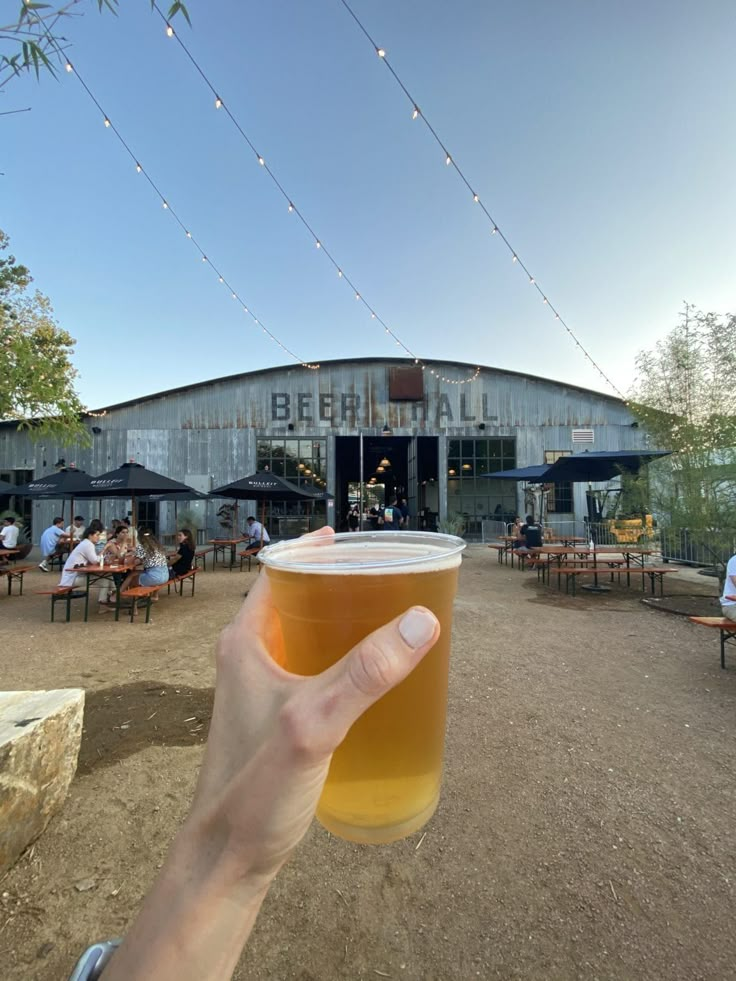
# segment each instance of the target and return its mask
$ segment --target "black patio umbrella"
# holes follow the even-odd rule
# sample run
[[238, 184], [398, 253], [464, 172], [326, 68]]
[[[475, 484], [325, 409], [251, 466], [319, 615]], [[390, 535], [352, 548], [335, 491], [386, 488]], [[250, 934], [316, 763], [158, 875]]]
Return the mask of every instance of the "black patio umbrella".
[[[326, 492], [297, 485], [278, 475], [268, 471], [260, 471], [209, 492], [210, 496], [230, 498], [236, 500], [253, 500], [262, 502], [263, 506], [262, 518], [265, 519], [265, 501], [319, 501], [328, 499], [331, 495]], [[236, 506], [236, 523], [237, 521], [237, 504]], [[260, 523], [263, 528], [264, 520]]]
[[82, 496], [91, 488], [92, 478], [86, 472], [70, 465], [45, 476], [37, 478], [14, 489], [14, 493], [18, 495], [34, 497], [41, 499], [70, 500], [71, 520], [73, 522], [74, 502], [75, 498]]
[[558, 481], [579, 482], [601, 482], [610, 480], [624, 473], [637, 474], [642, 467], [654, 460], [670, 455], [672, 451], [660, 450], [644, 450], [630, 451], [588, 451], [559, 458], [555, 463], [548, 467], [544, 475], [544, 481], [553, 483]]
[[17, 493], [16, 487], [6, 481], [0, 480], [0, 496], [4, 496], [13, 495]]
[[185, 484], [148, 469], [132, 460], [111, 471], [91, 480], [89, 490], [77, 496], [83, 497], [131, 499], [132, 525], [137, 525], [135, 503], [136, 499], [154, 494], [158, 500], [188, 497], [195, 498], [199, 496], [199, 492]]
[[539, 465], [481, 474], [481, 477], [492, 479], [506, 479], [519, 481], [536, 482], [542, 482], [546, 479], [544, 475], [550, 470], [550, 465]]

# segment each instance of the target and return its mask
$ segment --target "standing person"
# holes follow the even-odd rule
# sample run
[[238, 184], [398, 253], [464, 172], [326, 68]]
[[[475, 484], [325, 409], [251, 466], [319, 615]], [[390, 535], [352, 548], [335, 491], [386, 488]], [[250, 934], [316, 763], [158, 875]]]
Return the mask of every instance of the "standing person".
[[726, 570], [726, 574], [723, 593], [720, 600], [723, 617], [736, 622], [736, 554], [729, 559]]
[[15, 549], [17, 545], [19, 530], [15, 522], [15, 518], [11, 516], [4, 519], [3, 526], [0, 532], [0, 550], [4, 550]]
[[179, 558], [171, 564], [169, 571], [169, 579], [173, 579], [179, 576], [184, 575], [190, 571], [195, 558], [195, 545], [191, 531], [187, 529], [182, 529], [177, 534], [178, 547], [177, 552]]
[[66, 534], [69, 538], [72, 544], [72, 546], [80, 541], [81, 541], [85, 527], [85, 522], [83, 517], [78, 515], [74, 517], [72, 524], [66, 528]]
[[59, 583], [59, 587], [74, 587], [87, 589], [87, 580], [85, 576], [78, 576], [75, 570], [80, 567], [95, 565], [99, 567], [99, 560], [95, 547], [99, 539], [102, 529], [100, 522], [91, 522], [89, 526], [84, 530], [80, 541], [72, 550], [64, 565]]
[[359, 514], [357, 508], [353, 507], [350, 511], [348, 515], [348, 527], [350, 532], [354, 532], [358, 531], [359, 527]]
[[270, 537], [265, 527], [252, 516], [248, 516], [246, 534], [248, 538], [248, 549], [259, 548], [263, 545], [270, 543]]
[[398, 499], [398, 504], [401, 514], [401, 528], [404, 530], [408, 530], [410, 525], [410, 514], [407, 499], [402, 497]]
[[383, 513], [383, 530], [400, 530], [402, 518], [402, 513], [398, 503], [398, 499], [394, 498], [392, 504], [384, 508]]
[[[163, 548], [149, 529], [144, 528], [139, 530], [139, 544], [135, 547], [134, 552], [137, 567], [129, 573], [121, 587], [121, 592], [137, 585], [148, 586], [165, 584], [169, 580], [168, 562]], [[156, 601], [157, 597], [152, 597], [152, 601]]]
[[51, 525], [42, 533], [40, 541], [40, 548], [42, 556], [42, 560], [38, 567], [44, 572], [51, 572], [48, 563], [61, 554], [60, 546], [61, 540], [65, 538], [64, 527], [63, 529], [64, 522], [62, 517], [55, 517]]

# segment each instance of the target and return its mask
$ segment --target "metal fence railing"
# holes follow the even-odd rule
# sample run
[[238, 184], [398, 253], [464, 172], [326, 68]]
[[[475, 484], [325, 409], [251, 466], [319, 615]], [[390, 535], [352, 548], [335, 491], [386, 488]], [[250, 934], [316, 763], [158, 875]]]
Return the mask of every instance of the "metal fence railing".
[[688, 529], [661, 528], [659, 535], [663, 562], [674, 561], [688, 565], [711, 566], [721, 563], [725, 565], [736, 552], [736, 529], [707, 532], [692, 532]]

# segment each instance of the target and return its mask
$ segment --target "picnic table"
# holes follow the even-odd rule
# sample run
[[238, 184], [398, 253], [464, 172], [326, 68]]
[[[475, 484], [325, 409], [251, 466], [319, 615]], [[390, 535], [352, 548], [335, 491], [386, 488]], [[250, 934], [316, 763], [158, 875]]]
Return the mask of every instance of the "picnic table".
[[132, 570], [132, 566], [118, 564], [102, 565], [90, 565], [74, 569], [75, 573], [86, 576], [87, 580], [85, 593], [84, 622], [88, 622], [88, 612], [90, 591], [92, 584], [104, 580], [110, 580], [114, 582], [116, 596], [115, 601], [115, 620], [119, 621], [120, 601], [120, 588], [122, 583], [115, 581], [115, 574], [127, 574]]
[[218, 538], [209, 540], [209, 544], [213, 545], [214, 552], [213, 559], [213, 564], [216, 565], [218, 554], [220, 554], [224, 557], [226, 550], [230, 548], [230, 571], [234, 567], [236, 558], [236, 546], [250, 540], [242, 535], [236, 538]]
[[[606, 566], [606, 556], [621, 555], [626, 566], [627, 586], [630, 586], [630, 577], [632, 566], [644, 569], [645, 557], [652, 554], [652, 549], [631, 548], [616, 546], [599, 546], [592, 549], [588, 546], [569, 546], [546, 545], [528, 549], [528, 553], [532, 555], [548, 555], [550, 561], [555, 560], [560, 571], [563, 563], [569, 556], [573, 556], [577, 559], [592, 559], [594, 583], [585, 587], [589, 591], [608, 591], [609, 587], [600, 585], [598, 581], [598, 563], [600, 558], [601, 566]], [[642, 584], [644, 579], [642, 573]]]

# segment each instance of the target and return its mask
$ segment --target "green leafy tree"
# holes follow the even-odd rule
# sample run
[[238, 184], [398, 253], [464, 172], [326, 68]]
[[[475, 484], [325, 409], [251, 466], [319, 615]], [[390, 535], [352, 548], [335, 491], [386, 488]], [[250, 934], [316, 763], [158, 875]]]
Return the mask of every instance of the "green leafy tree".
[[[77, 372], [70, 359], [75, 342], [69, 333], [57, 325], [49, 299], [40, 292], [30, 288], [32, 278], [28, 269], [17, 262], [13, 255], [0, 258], [0, 348], [3, 353], [0, 381], [0, 420], [19, 420], [19, 427], [29, 428], [34, 436], [50, 435], [66, 445], [89, 442], [89, 435], [82, 421], [85, 409], [74, 387]], [[0, 257], [8, 250], [9, 238], [0, 230]]]
[[633, 411], [657, 448], [671, 449], [674, 455], [650, 467], [652, 503], [664, 523], [675, 531], [687, 529], [691, 541], [704, 545], [715, 557], [732, 546], [736, 531], [736, 412], [733, 405], [736, 388], [736, 316], [702, 312], [686, 303], [679, 323], [654, 349], [640, 352], [636, 360], [637, 377], [631, 396]]
[[[61, 32], [67, 22], [76, 14], [82, 13], [89, 0], [67, 0], [65, 4], [36, 2], [32, 0], [22, 0], [16, 20], [0, 28], [0, 44], [4, 49], [0, 55], [0, 87], [19, 74], [32, 71], [38, 78], [43, 70], [55, 75], [66, 59], [65, 54], [69, 44], [69, 38]], [[190, 24], [189, 14], [185, 4], [177, 1], [170, 4], [166, 17], [171, 20], [180, 13]], [[94, 0], [100, 12], [107, 10], [115, 14], [120, 0]], [[156, 6], [155, 0], [151, 0], [152, 8]]]

